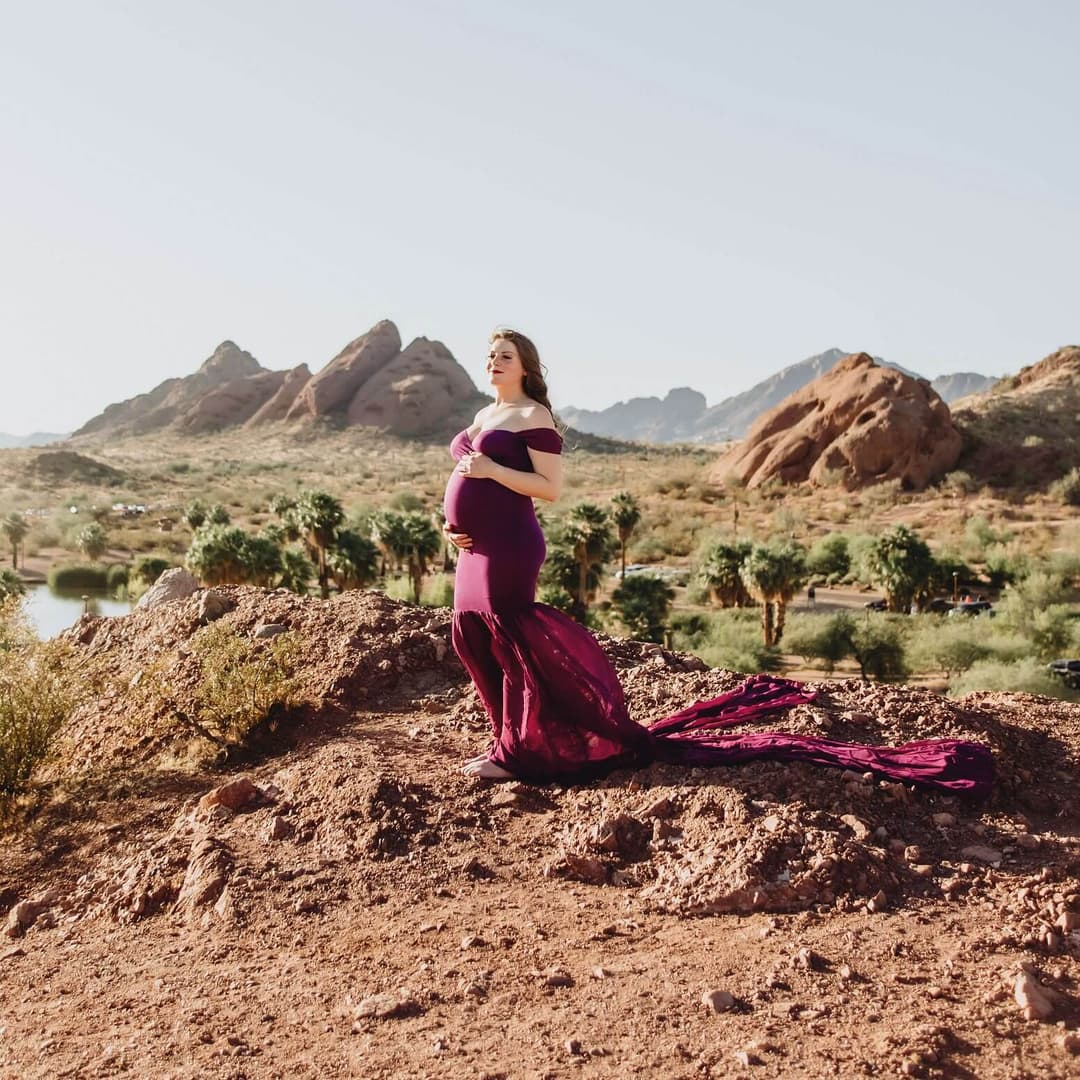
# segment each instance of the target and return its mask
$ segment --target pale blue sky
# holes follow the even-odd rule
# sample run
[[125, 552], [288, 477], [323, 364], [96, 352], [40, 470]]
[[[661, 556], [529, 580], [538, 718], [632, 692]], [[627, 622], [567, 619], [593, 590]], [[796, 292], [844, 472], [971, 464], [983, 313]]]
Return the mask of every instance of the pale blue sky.
[[832, 346], [870, 351], [930, 376], [957, 369], [1004, 374], [1080, 338], [1080, 123], [1076, 68], [1080, 6], [1068, 0], [917, 0], [900, 5], [837, 0], [688, 3], [401, 0], [397, 3], [256, 0], [41, 0], [0, 0], [0, 206], [0, 431], [68, 430], [111, 403], [193, 370], [226, 337], [274, 369], [306, 362], [315, 370], [381, 317], [394, 318], [405, 336], [440, 337], [479, 382], [489, 326], [509, 322], [535, 337], [549, 366], [555, 403], [593, 407], [690, 384], [714, 402], [795, 361]]

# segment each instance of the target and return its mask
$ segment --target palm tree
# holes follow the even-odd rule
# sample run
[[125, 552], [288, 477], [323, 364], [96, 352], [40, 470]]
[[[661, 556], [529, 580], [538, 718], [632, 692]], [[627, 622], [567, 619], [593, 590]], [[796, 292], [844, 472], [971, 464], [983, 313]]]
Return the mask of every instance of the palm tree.
[[20, 513], [12, 512], [0, 524], [0, 529], [11, 544], [12, 556], [12, 570], [18, 570], [18, 550], [29, 530], [29, 526]]
[[79, 531], [76, 537], [76, 544], [83, 554], [94, 563], [108, 550], [108, 536], [103, 526], [97, 522], [92, 522]]
[[905, 525], [898, 525], [875, 539], [867, 554], [867, 563], [874, 581], [885, 591], [888, 611], [908, 613], [915, 597], [928, 589], [934, 570], [934, 559], [927, 544]]
[[316, 572], [316, 568], [305, 552], [296, 548], [286, 548], [281, 552], [282, 568], [278, 583], [279, 587], [288, 589], [301, 595], [307, 595], [309, 582]]
[[674, 589], [663, 580], [653, 574], [643, 573], [624, 578], [611, 597], [621, 620], [635, 639], [660, 643], [664, 641], [664, 629], [675, 593]]
[[574, 596], [573, 617], [584, 622], [589, 604], [594, 597], [603, 571], [603, 565], [610, 555], [613, 543], [610, 521], [602, 508], [590, 503], [580, 503], [571, 509], [563, 524], [562, 535], [572, 554], [578, 573], [576, 585], [572, 592]]
[[321, 595], [323, 599], [329, 599], [329, 578], [327, 564], [327, 552], [334, 542], [337, 530], [345, 515], [340, 501], [326, 492], [318, 491], [308, 491], [300, 493], [294, 512], [296, 522], [301, 532], [304, 542], [315, 558]]
[[404, 513], [392, 510], [381, 510], [371, 516], [371, 538], [378, 548], [382, 556], [382, 563], [379, 576], [385, 576], [390, 565], [399, 571], [407, 555], [409, 540]]
[[272, 538], [261, 535], [246, 535], [242, 547], [243, 568], [246, 582], [267, 588], [283, 569], [281, 552], [277, 544]]
[[373, 581], [377, 574], [378, 550], [373, 542], [354, 529], [339, 529], [332, 547], [327, 554], [327, 563], [330, 575], [340, 591], [365, 587]]
[[746, 541], [725, 542], [721, 541], [709, 547], [698, 571], [699, 578], [708, 589], [713, 602], [721, 607], [743, 607], [749, 603], [750, 597], [741, 575], [742, 564], [752, 549], [752, 544]]
[[186, 558], [186, 566], [207, 585], [228, 584], [240, 584], [248, 579], [247, 549], [250, 538], [241, 528], [205, 524], [195, 531]]
[[622, 491], [611, 498], [615, 508], [612, 514], [612, 519], [616, 527], [620, 548], [621, 569], [620, 580], [625, 580], [626, 570], [626, 551], [627, 545], [634, 531], [641, 519], [641, 511], [635, 499], [629, 492]]
[[442, 538], [429, 516], [421, 512], [412, 512], [404, 515], [404, 526], [407, 539], [406, 559], [409, 576], [412, 584], [414, 603], [419, 604], [423, 578], [427, 572], [429, 562], [440, 553]]
[[752, 595], [761, 602], [764, 644], [768, 648], [776, 646], [782, 638], [787, 605], [806, 580], [806, 550], [800, 545], [787, 543], [783, 545], [755, 545], [745, 559], [740, 571], [743, 582]]

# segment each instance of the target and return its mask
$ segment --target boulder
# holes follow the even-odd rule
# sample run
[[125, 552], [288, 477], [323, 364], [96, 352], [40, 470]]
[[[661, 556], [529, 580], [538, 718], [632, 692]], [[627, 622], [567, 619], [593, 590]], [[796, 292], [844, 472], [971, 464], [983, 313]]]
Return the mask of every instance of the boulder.
[[745, 440], [720, 457], [711, 475], [717, 483], [733, 477], [752, 488], [776, 478], [785, 483], [839, 484], [851, 490], [896, 478], [906, 490], [918, 490], [954, 467], [961, 452], [961, 437], [947, 406], [925, 380], [876, 364], [869, 355], [862, 353], [850, 356], [758, 419]]
[[183, 599], [199, 591], [200, 586], [196, 578], [183, 568], [174, 568], [164, 572], [152, 586], [142, 595], [136, 605], [136, 609], [150, 609], [175, 600]]
[[308, 419], [346, 414], [351, 402], [365, 382], [378, 372], [399, 353], [401, 346], [400, 334], [394, 323], [384, 319], [365, 334], [351, 342], [320, 371], [305, 384], [286, 414], [286, 420]]

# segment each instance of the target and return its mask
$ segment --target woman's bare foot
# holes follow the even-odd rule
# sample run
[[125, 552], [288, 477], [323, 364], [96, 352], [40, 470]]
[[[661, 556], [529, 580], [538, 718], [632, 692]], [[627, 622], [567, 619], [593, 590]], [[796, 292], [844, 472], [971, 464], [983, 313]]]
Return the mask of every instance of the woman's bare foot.
[[482, 779], [500, 780], [513, 779], [513, 774], [497, 765], [489, 759], [486, 754], [466, 763], [461, 771], [467, 776]]

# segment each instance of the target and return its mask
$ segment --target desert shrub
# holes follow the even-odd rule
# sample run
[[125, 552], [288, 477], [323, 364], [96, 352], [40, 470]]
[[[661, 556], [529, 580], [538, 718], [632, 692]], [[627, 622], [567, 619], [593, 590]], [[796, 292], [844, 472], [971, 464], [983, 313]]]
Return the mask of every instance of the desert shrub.
[[856, 534], [848, 536], [849, 569], [845, 579], [852, 583], [872, 584], [872, 572], [869, 565], [870, 553], [876, 542], [877, 537], [867, 534]]
[[115, 563], [109, 565], [106, 570], [106, 586], [110, 592], [116, 593], [119, 589], [126, 589], [128, 585], [129, 573], [129, 565], [125, 563]]
[[392, 495], [386, 504], [390, 509], [408, 512], [423, 511], [425, 507], [424, 500], [412, 491], [399, 491]]
[[974, 494], [979, 488], [978, 482], [968, 473], [962, 470], [958, 470], [946, 474], [940, 482], [938, 487], [945, 493], [956, 496]]
[[9, 597], [20, 597], [25, 595], [26, 588], [18, 574], [5, 567], [0, 569], [0, 603]]
[[[434, 574], [424, 578], [419, 601], [422, 606], [444, 607], [453, 605], [453, 575], [441, 574]], [[382, 588], [386, 595], [393, 599], [410, 603], [414, 603], [414, 586], [412, 580], [408, 574], [387, 575]]]
[[807, 569], [812, 578], [825, 580], [830, 584], [837, 584], [847, 576], [851, 567], [848, 536], [840, 533], [831, 533], [815, 542], [807, 557]]
[[984, 515], [975, 515], [966, 521], [964, 533], [965, 537], [964, 554], [973, 561], [985, 561], [986, 550], [995, 545], [1005, 545], [1012, 539], [1012, 535], [1008, 530], [995, 528]]
[[1030, 572], [1032, 565], [1030, 558], [1024, 553], [1011, 551], [1009, 547], [1001, 544], [993, 544], [986, 549], [984, 566], [987, 578], [992, 588], [1001, 590], [1005, 585], [1016, 583], [1021, 580]]
[[34, 639], [17, 598], [10, 598], [0, 603], [0, 794], [10, 795], [20, 790], [29, 779], [35, 767], [47, 755], [52, 739], [78, 700], [79, 679], [74, 675], [70, 646], [56, 641], [40, 642]]
[[902, 494], [902, 485], [900, 479], [891, 479], [865, 488], [862, 494], [864, 505], [875, 510], [885, 509], [896, 505]]
[[[298, 638], [291, 631], [267, 640], [252, 640], [242, 636], [222, 623], [216, 622], [199, 630], [190, 640], [190, 648], [200, 667], [200, 677], [196, 680], [192, 713], [186, 713], [169, 700], [175, 714], [196, 733], [224, 751], [249, 745], [258, 734], [269, 730], [299, 704], [297, 671], [304, 660]], [[168, 686], [167, 673], [161, 672], [157, 681], [160, 688]]]
[[162, 556], [148, 555], [136, 559], [129, 572], [128, 577], [129, 583], [148, 587], [154, 584], [161, 575], [167, 570], [173, 568], [174, 564], [168, 559]]
[[989, 642], [992, 632], [989, 618], [946, 618], [935, 616], [921, 616], [912, 625], [909, 638], [908, 655], [913, 670], [921, 672], [942, 672], [947, 678], [968, 670], [976, 663], [991, 657], [995, 653]]
[[859, 666], [864, 681], [871, 677], [880, 682], [897, 682], [905, 680], [909, 674], [905, 645], [906, 618], [893, 616], [872, 619], [858, 623], [852, 636], [851, 654]]
[[58, 593], [86, 590], [96, 590], [103, 591], [108, 588], [108, 573], [106, 567], [81, 564], [57, 565], [50, 569], [47, 577], [49, 588]]
[[567, 614], [571, 612], [574, 606], [574, 599], [571, 593], [563, 587], [556, 584], [542, 585], [538, 591], [537, 598], [539, 602], [554, 608]]
[[855, 621], [852, 615], [845, 613], [831, 614], [796, 614], [791, 617], [784, 641], [786, 650], [801, 657], [808, 666], [819, 665], [830, 675], [837, 664], [849, 655], [851, 650], [851, 637], [855, 630]]
[[694, 653], [711, 666], [749, 673], [773, 670], [778, 666], [779, 657], [776, 649], [764, 647], [760, 628], [760, 615], [753, 609], [727, 609], [707, 614], [680, 615], [672, 619], [673, 648]]
[[1053, 483], [1050, 487], [1050, 494], [1059, 499], [1068, 506], [1080, 506], [1080, 467], [1074, 467], [1063, 477]]
[[1048, 672], [1044, 664], [1031, 656], [1009, 663], [993, 660], [986, 660], [975, 664], [966, 672], [950, 682], [948, 693], [950, 697], [961, 697], [974, 691], [999, 691], [1032, 693], [1071, 701], [1080, 700], [1080, 696]]

